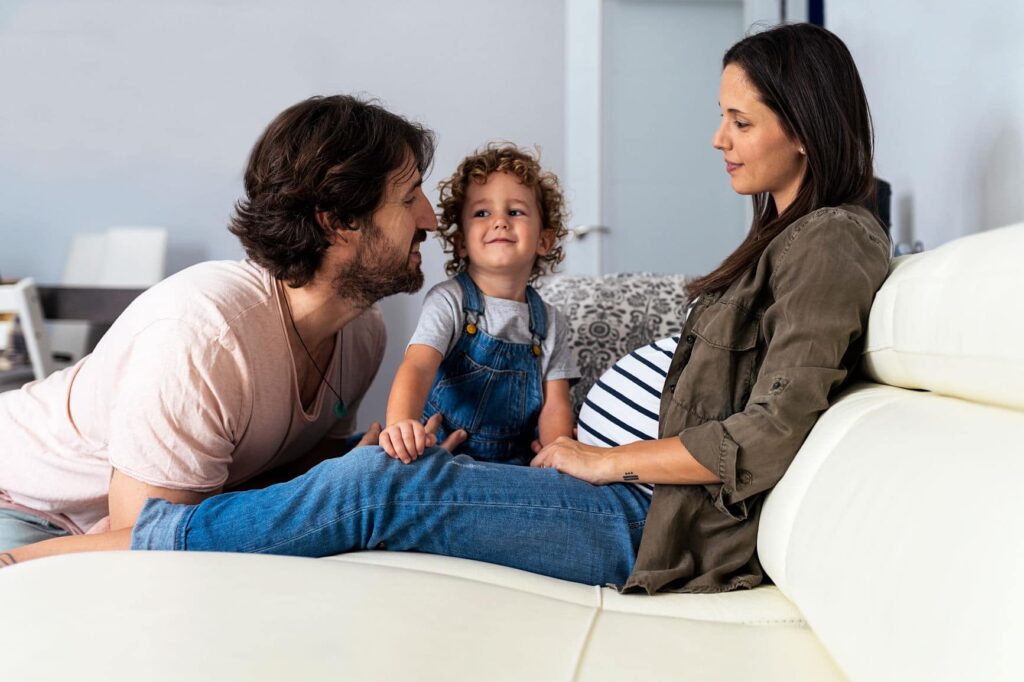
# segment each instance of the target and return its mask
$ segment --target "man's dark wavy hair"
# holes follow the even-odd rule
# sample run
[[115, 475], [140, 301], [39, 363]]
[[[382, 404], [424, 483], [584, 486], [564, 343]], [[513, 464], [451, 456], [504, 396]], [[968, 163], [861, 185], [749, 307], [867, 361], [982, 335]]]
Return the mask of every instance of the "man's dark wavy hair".
[[313, 278], [331, 241], [315, 217], [319, 210], [332, 214], [340, 226], [353, 230], [369, 223], [370, 216], [382, 203], [389, 174], [404, 167], [411, 155], [419, 172], [424, 176], [432, 163], [436, 138], [431, 130], [385, 110], [379, 103], [345, 95], [311, 97], [285, 110], [272, 121], [253, 148], [244, 177], [245, 197], [237, 202], [228, 230], [238, 236], [249, 258], [270, 271], [277, 278], [294, 287], [303, 286]]

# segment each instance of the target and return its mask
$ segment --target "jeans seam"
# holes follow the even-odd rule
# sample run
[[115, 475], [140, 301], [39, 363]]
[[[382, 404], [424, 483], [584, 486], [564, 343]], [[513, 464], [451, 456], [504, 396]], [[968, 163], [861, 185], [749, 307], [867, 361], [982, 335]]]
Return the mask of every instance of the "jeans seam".
[[188, 507], [178, 527], [178, 531], [175, 535], [173, 549], [177, 551], [187, 550], [186, 541], [187, 531], [188, 525], [194, 515], [200, 506], [198, 504]]

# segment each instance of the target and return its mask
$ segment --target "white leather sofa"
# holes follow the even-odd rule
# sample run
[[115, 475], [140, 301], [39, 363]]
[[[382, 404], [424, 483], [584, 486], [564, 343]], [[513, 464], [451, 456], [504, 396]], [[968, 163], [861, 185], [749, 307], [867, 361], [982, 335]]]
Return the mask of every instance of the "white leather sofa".
[[0, 677], [6, 680], [322, 680], [353, 679], [504, 680], [1024, 680], [1024, 664], [1015, 657], [1024, 640], [1024, 506], [1017, 496], [1024, 480], [1024, 235], [1023, 225], [974, 235], [896, 262], [872, 309], [863, 367], [869, 380], [852, 387], [820, 419], [791, 468], [766, 504], [759, 536], [759, 554], [776, 585], [722, 595], [625, 595], [489, 565], [435, 556], [371, 552], [325, 560], [222, 554], [121, 553], [59, 557], [0, 570]]

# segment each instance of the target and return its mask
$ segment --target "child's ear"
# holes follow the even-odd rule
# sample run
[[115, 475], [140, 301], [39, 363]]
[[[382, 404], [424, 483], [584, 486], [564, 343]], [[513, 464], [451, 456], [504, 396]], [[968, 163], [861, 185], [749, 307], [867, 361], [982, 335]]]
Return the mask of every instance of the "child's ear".
[[537, 255], [542, 256], [548, 255], [554, 247], [555, 239], [555, 231], [552, 229], [542, 229], [539, 236], [537, 251]]
[[468, 258], [468, 250], [466, 247], [463, 233], [459, 230], [452, 236], [455, 254], [460, 258]]

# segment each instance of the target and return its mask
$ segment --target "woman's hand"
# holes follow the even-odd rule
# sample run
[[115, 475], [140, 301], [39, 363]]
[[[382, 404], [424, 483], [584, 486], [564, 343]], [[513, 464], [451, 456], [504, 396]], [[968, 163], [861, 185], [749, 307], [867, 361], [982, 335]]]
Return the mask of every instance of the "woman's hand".
[[595, 485], [603, 485], [617, 481], [612, 474], [612, 448], [607, 448], [585, 445], [576, 440], [563, 436], [542, 448], [529, 464], [533, 467], [552, 468]]

